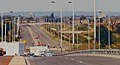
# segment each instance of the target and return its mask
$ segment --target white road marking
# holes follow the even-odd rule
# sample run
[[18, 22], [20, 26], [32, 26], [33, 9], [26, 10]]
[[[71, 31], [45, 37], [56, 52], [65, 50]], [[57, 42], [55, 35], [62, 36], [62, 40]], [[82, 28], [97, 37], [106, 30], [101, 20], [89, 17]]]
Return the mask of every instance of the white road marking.
[[82, 61], [79, 61], [74, 59], [65, 57], [65, 59], [68, 59], [74, 61], [85, 64], [87, 64]]
[[31, 65], [27, 58], [25, 56], [26, 64], [27, 65]]

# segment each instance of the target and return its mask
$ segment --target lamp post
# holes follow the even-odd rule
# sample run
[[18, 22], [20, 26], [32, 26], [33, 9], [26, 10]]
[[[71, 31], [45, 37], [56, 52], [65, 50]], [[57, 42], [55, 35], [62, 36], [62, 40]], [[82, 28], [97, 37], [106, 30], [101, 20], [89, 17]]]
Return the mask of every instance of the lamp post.
[[5, 43], [6, 41], [6, 20], [4, 26], [5, 24]]
[[110, 34], [110, 21], [111, 23], [110, 18], [110, 12], [109, 10], [108, 22], [108, 29], [109, 27], [108, 32], [108, 46], [109, 50], [111, 47], [110, 44], [111, 46], [110, 39], [111, 41], [110, 37], [111, 39]]
[[62, 17], [63, 13], [62, 15], [62, 2], [64, 1], [60, 0], [61, 1], [60, 5], [60, 9], [61, 21], [61, 29], [60, 27], [61, 31], [61, 45], [60, 43], [61, 52], [62, 54], [62, 21], [63, 23], [62, 19], [63, 21]]
[[13, 29], [14, 33], [13, 37], [14, 39], [13, 41], [15, 41], [15, 32], [16, 34], [15, 29], [15, 27], [16, 17], [14, 17], [13, 24], [14, 26], [13, 27], [14, 31]]
[[77, 23], [77, 50], [78, 48], [78, 27], [79, 25]]
[[[54, 28], [55, 24], [54, 23], [54, 13], [52, 11], [53, 16], [52, 17], [52, 25], [53, 23], [52, 27]], [[54, 7], [55, 1], [53, 0], [51, 2], [53, 5], [53, 9], [54, 11]], [[53, 29], [53, 33], [55, 36], [55, 31]]]
[[69, 45], [68, 43], [69, 46], [69, 50], [70, 48], [70, 23], [71, 21], [68, 22], [69, 24], [68, 23], [69, 29]]
[[94, 0], [94, 49], [96, 49], [96, 0]]
[[19, 28], [20, 16], [18, 16], [17, 23], [17, 39], [19, 36]]
[[1, 12], [1, 26], [2, 30], [1, 28], [1, 34], [2, 38], [1, 42], [3, 42], [3, 17]]
[[[6, 21], [4, 25], [3, 13], [1, 13], [1, 27], [2, 29], [1, 30], [2, 39], [1, 42], [5, 41], [6, 42]], [[5, 32], [5, 35], [3, 34], [3, 31]], [[4, 27], [3, 27], [4, 26]], [[3, 29], [4, 28], [4, 29]]]
[[[70, 48], [70, 22], [72, 21], [70, 17], [69, 25], [68, 23], [69, 27], [69, 50]], [[72, 2], [73, 1], [68, 1], [68, 4], [71, 4]]]
[[[12, 30], [11, 28], [12, 36], [12, 41], [15, 41], [15, 25], [16, 17], [12, 16], [13, 17], [11, 23], [12, 21]], [[13, 13], [13, 11], [10, 11], [10, 13]], [[10, 24], [9, 23], [9, 25], [10, 25]], [[9, 28], [10, 30], [10, 27]]]
[[[13, 20], [11, 15], [11, 22], [9, 22], [9, 41], [10, 43], [11, 39], [12, 34], [10, 37], [10, 35], [12, 31], [11, 27], [12, 27], [11, 23], [12, 25], [12, 20]], [[10, 11], [10, 14], [14, 13], [12, 12], [14, 11]]]
[[72, 14], [73, 14], [72, 21], [73, 19], [72, 24], [72, 35], [73, 41], [72, 42], [74, 50], [75, 50], [74, 45], [74, 4], [75, 0], [73, 0], [72, 5], [72, 11], [73, 9]]
[[89, 20], [87, 20], [88, 22], [88, 50], [90, 50], [90, 25]]
[[99, 15], [103, 12], [99, 11], [98, 13], [99, 23], [99, 50], [101, 45], [100, 40], [101, 40], [100, 37], [100, 21], [101, 15]]

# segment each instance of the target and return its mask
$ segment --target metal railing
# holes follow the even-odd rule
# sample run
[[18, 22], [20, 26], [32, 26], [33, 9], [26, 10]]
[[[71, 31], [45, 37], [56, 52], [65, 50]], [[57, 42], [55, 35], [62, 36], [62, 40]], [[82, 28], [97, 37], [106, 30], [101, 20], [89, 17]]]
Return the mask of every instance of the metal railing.
[[81, 53], [85, 53], [94, 54], [92, 53], [97, 54], [111, 54], [112, 56], [112, 54], [116, 55], [120, 55], [120, 49], [93, 49], [89, 50], [81, 50], [76, 52]]
[[92, 49], [90, 50], [81, 50], [69, 52], [61, 54], [59, 55], [64, 55], [77, 54], [101, 54], [106, 55], [104, 54], [109, 55], [120, 55], [120, 49]]

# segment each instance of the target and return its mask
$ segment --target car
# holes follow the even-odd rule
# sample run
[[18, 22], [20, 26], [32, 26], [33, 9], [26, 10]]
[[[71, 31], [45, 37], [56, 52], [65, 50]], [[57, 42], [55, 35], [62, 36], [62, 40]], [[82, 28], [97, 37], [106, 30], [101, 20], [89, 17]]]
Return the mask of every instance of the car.
[[46, 51], [45, 54], [45, 56], [54, 56], [54, 53], [51, 51]]
[[31, 53], [31, 52], [26, 55], [29, 57], [34, 57], [34, 53]]

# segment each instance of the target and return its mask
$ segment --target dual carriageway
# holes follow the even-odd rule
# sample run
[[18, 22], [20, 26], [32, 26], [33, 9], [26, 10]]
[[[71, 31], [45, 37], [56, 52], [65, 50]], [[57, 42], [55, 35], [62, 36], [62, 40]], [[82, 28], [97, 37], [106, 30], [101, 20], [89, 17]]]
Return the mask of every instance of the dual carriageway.
[[[120, 65], [120, 61], [119, 63], [120, 58], [109, 57], [103, 56], [105, 57], [101, 56], [91, 55], [85, 55], [87, 54], [91, 51], [86, 51], [86, 50], [84, 51], [77, 51], [77, 53], [75, 52], [71, 52], [71, 54], [67, 53], [63, 55], [61, 53], [61, 56], [45, 57], [27, 57], [28, 60], [31, 65]], [[20, 30], [21, 28], [23, 32], [21, 32], [22, 38], [22, 39], [26, 39], [27, 41], [27, 42], [26, 46], [28, 47], [33, 46], [33, 44], [34, 42], [36, 46], [37, 44], [35, 43], [41, 42], [39, 43], [50, 44], [51, 48], [52, 47], [56, 46], [54, 47], [58, 48], [60, 47], [59, 43], [60, 45], [60, 42], [53, 39], [51, 37], [49, 34], [40, 28], [40, 25], [44, 24], [42, 23], [43, 24], [38, 23], [40, 24], [29, 24], [26, 26], [20, 26]], [[36, 36], [40, 36], [39, 38], [35, 39]], [[57, 52], [52, 51], [55, 53]], [[118, 57], [120, 57], [119, 54]], [[65, 46], [64, 47], [65, 49]]]

